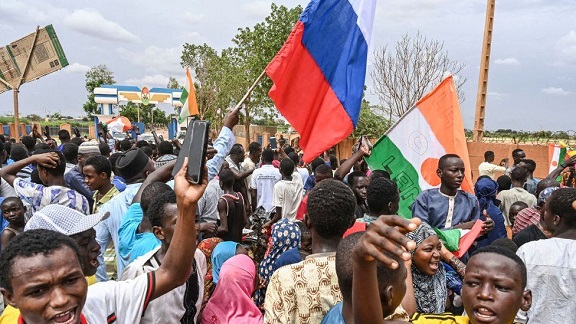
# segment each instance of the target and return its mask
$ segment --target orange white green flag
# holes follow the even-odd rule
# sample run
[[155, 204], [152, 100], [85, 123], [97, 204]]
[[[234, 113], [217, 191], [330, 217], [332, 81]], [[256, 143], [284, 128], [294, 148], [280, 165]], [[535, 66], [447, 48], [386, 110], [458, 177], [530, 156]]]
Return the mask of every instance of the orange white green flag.
[[185, 86], [183, 90], [180, 99], [181, 103], [182, 101], [183, 106], [180, 113], [179, 119], [179, 123], [184, 122], [188, 116], [198, 115], [199, 113], [194, 85], [190, 71], [188, 67], [186, 67], [186, 79]]
[[440, 185], [440, 180], [436, 173], [439, 158], [445, 154], [451, 153], [459, 155], [465, 163], [465, 178], [462, 183], [462, 189], [469, 192], [473, 190], [472, 177], [464, 128], [455, 85], [451, 76], [445, 79], [434, 89], [422, 98], [375, 143], [371, 155], [365, 159], [372, 170], [386, 170], [397, 184], [400, 192], [400, 208], [398, 214], [409, 219], [411, 215], [410, 207], [420, 192]]

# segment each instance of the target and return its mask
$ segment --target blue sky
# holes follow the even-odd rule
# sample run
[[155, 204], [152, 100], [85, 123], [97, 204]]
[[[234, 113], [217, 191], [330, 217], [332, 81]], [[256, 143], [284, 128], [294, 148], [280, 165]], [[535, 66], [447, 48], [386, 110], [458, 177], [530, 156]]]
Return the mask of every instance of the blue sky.
[[[59, 111], [67, 115], [80, 116], [86, 97], [84, 74], [90, 67], [105, 63], [115, 74], [116, 81], [120, 84], [143, 86], [165, 86], [170, 75], [182, 80], [184, 73], [179, 64], [182, 46], [185, 42], [201, 44], [205, 42], [218, 50], [231, 46], [231, 40], [240, 27], [253, 26], [269, 14], [271, 1], [232, 0], [142, 1], [64, 1], [2, 0], [0, 4], [0, 44], [5, 45], [34, 31], [36, 25], [53, 24], [70, 63], [67, 68], [21, 87], [20, 110], [23, 115], [34, 113], [42, 115]], [[507, 0], [497, 1], [487, 102], [486, 129], [510, 128], [520, 130], [575, 130], [573, 119], [561, 117], [576, 112], [576, 27], [573, 16], [576, 11], [576, 0]], [[392, 46], [405, 33], [415, 34], [418, 30], [427, 37], [442, 41], [450, 57], [466, 64], [463, 74], [469, 79], [464, 88], [466, 100], [461, 106], [465, 126], [469, 129], [473, 126], [481, 46], [483, 34], [486, 4], [486, 0], [405, 0], [401, 1], [379, 0], [377, 10], [371, 51], [386, 45]], [[0, 94], [0, 114], [4, 115], [14, 109], [11, 92]], [[296, 0], [273, 2], [289, 6], [306, 5], [308, 1]], [[378, 103], [377, 97], [369, 93], [368, 98], [374, 103]], [[372, 81], [367, 75], [366, 83], [370, 92]]]

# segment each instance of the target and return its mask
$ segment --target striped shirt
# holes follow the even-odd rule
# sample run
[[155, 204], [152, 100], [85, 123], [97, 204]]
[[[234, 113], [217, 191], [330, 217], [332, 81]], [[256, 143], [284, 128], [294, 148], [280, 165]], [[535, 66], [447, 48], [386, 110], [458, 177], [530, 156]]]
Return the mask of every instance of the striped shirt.
[[531, 208], [526, 208], [520, 211], [515, 218], [515, 219], [512, 231], [513, 235], [517, 234], [525, 228], [531, 225], [538, 225], [540, 218], [540, 211], [535, 207], [529, 207]]
[[33, 183], [28, 180], [20, 178], [15, 178], [13, 185], [15, 191], [19, 198], [30, 206], [34, 212], [41, 210], [44, 207], [51, 204], [59, 204], [74, 209], [87, 215], [89, 214], [89, 207], [88, 200], [81, 194], [69, 188], [61, 186], [49, 186], [49, 187], [39, 184]]

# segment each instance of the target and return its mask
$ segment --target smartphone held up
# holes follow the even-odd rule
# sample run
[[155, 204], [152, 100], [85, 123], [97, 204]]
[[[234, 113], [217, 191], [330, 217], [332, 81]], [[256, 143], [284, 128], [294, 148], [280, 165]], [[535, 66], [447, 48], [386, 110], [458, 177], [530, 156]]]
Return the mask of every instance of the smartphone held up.
[[204, 173], [205, 159], [207, 150], [210, 125], [209, 121], [198, 120], [192, 119], [189, 124], [186, 133], [176, 164], [173, 169], [172, 174], [174, 177], [182, 167], [186, 157], [188, 157], [188, 162], [187, 177], [189, 182], [196, 184], [201, 183], [203, 178]]

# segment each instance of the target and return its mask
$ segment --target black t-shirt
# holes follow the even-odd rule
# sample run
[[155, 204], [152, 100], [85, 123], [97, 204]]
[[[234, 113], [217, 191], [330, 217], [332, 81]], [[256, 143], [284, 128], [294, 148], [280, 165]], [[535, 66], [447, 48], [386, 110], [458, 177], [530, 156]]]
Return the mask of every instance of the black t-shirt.
[[517, 245], [519, 247], [526, 243], [543, 239], [547, 239], [547, 238], [544, 234], [537, 226], [533, 224], [525, 228], [516, 234], [513, 238], [513, 240]]

